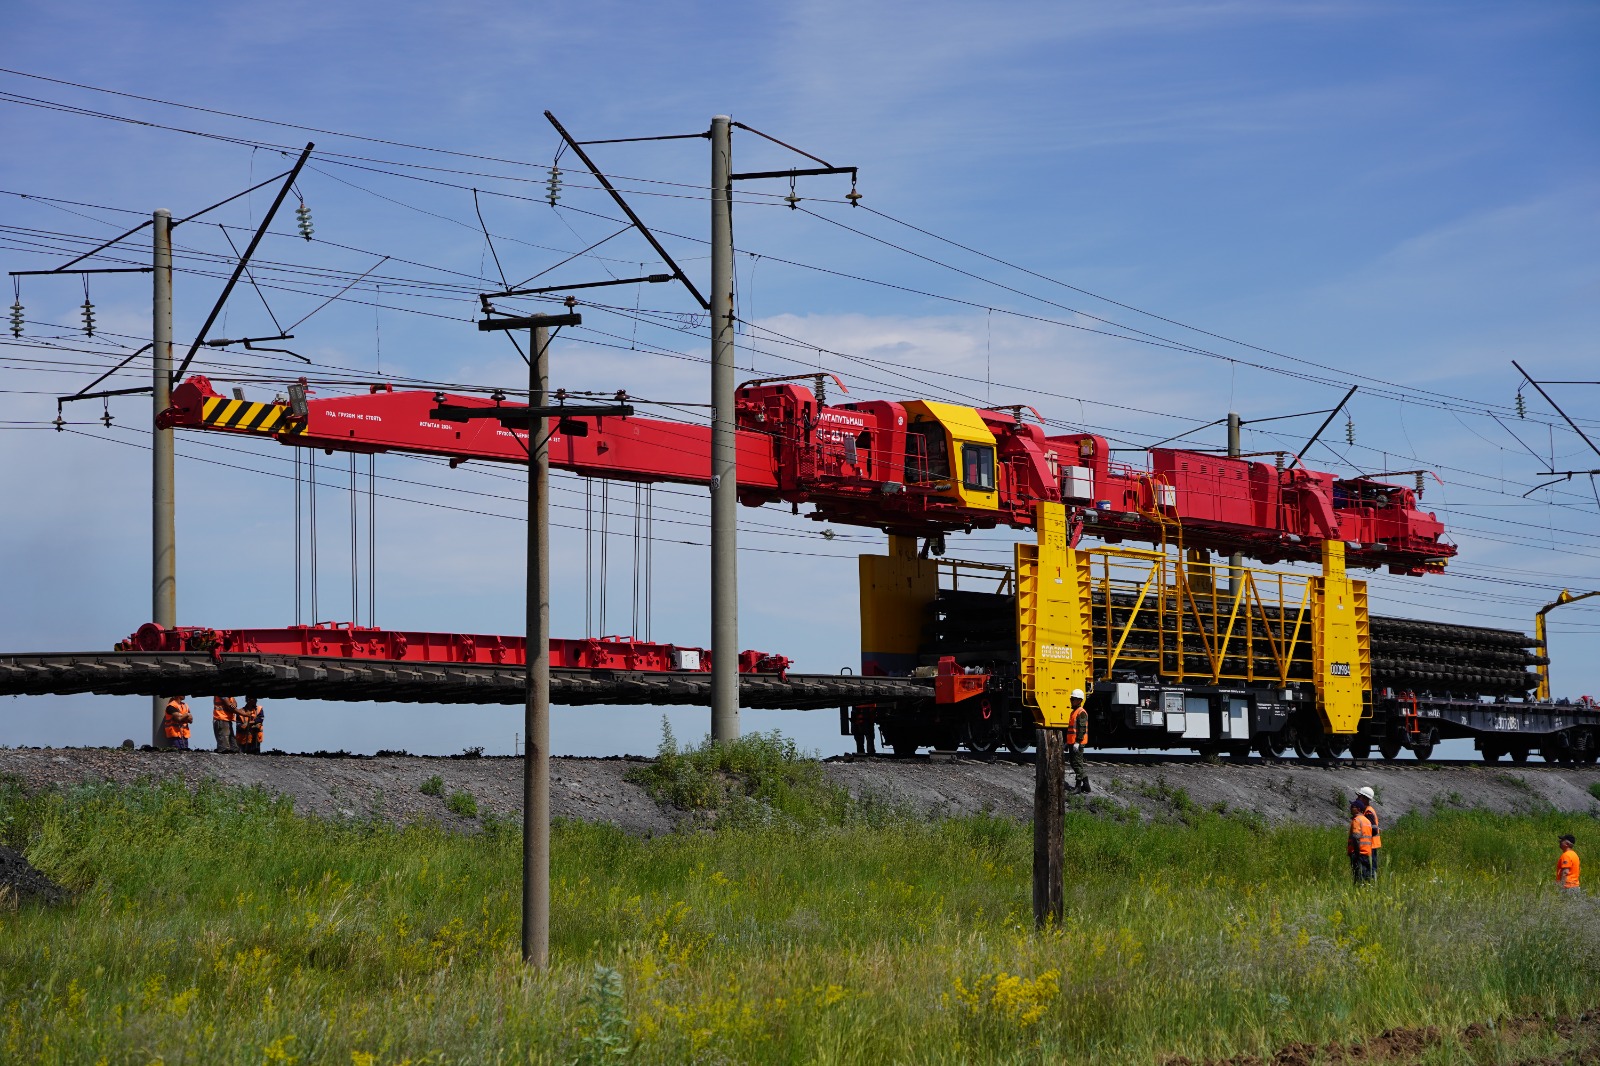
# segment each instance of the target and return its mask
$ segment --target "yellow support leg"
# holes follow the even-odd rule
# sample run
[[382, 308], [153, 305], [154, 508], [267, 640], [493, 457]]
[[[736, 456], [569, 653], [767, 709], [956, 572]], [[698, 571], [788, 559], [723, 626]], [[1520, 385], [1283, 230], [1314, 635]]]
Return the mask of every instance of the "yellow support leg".
[[1016, 544], [1018, 632], [1021, 655], [1021, 678], [1025, 703], [1033, 712], [1036, 724], [1053, 728], [1065, 728], [1070, 718], [1070, 693], [1075, 689], [1087, 689], [1092, 659], [1090, 599], [1091, 579], [1089, 559], [1069, 547], [1065, 507], [1060, 504], [1042, 502], [1036, 505], [1037, 545]]
[[935, 600], [938, 589], [938, 563], [918, 557], [916, 537], [890, 535], [888, 556], [862, 555], [859, 559], [862, 665], [863, 674], [873, 675], [906, 676], [916, 665], [926, 610]]
[[1365, 583], [1353, 581], [1346, 574], [1343, 542], [1328, 539], [1323, 546], [1323, 575], [1313, 580], [1313, 648], [1318, 707], [1326, 732], [1337, 735], [1355, 734], [1367, 701], [1370, 672], [1370, 633], [1365, 615]]

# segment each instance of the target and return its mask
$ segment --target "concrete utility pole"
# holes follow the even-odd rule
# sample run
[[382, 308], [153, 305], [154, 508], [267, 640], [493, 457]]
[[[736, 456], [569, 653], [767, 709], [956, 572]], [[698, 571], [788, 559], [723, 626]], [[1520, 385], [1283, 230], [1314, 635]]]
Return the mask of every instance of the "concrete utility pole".
[[[1237, 412], [1229, 412], [1227, 419], [1227, 447], [1229, 456], [1235, 458], [1240, 457], [1241, 447], [1241, 419]], [[1229, 555], [1229, 591], [1231, 596], [1236, 597], [1240, 594], [1244, 586], [1242, 571], [1242, 555], [1236, 552]]]
[[[549, 965], [550, 883], [549, 728], [549, 461], [546, 416], [531, 418], [527, 437], [530, 451], [527, 554], [526, 683], [524, 770], [524, 834], [523, 847], [524, 883], [522, 949], [525, 962], [542, 970]], [[530, 408], [545, 407], [548, 388], [549, 327], [536, 324], [531, 330], [529, 398]]]
[[[174, 430], [155, 428], [153, 421], [152, 516], [152, 621], [168, 629], [177, 625], [176, 599]], [[153, 394], [153, 415], [159, 415], [169, 407], [173, 364], [173, 285], [170, 211], [158, 208], [153, 215], [153, 316], [152, 320]], [[162, 728], [166, 698], [159, 696], [152, 699], [152, 746], [165, 745]]]
[[712, 341], [711, 556], [712, 739], [718, 742], [734, 740], [739, 736], [739, 714], [737, 560], [737, 439], [736, 435], [733, 294], [733, 246], [731, 208], [731, 117], [719, 114], [711, 119], [711, 278], [710, 309]]

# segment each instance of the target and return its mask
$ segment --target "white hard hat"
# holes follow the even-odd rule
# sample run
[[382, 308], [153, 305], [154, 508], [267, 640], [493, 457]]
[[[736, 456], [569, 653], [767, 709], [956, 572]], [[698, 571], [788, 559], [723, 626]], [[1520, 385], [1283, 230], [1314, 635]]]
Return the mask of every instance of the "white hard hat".
[[1071, 698], [1081, 700], [1085, 698], [1084, 690], [1080, 689], [1074, 689], [1071, 693]]
[[1357, 791], [1360, 795], [1370, 800], [1375, 799], [1375, 791], [1369, 786], [1363, 786]]

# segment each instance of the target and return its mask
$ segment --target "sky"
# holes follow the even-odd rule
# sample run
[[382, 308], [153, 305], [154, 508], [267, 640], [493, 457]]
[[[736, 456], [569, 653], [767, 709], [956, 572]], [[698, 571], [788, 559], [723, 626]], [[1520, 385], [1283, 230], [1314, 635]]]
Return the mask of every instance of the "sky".
[[[1600, 9], [1584, 3], [855, 3], [587, 5], [371, 3], [19, 3], [0, 60], [0, 260], [7, 270], [49, 269], [167, 208], [182, 218], [281, 172], [307, 140], [317, 149], [297, 184], [315, 230], [306, 242], [286, 207], [258, 251], [260, 293], [241, 284], [210, 336], [293, 335], [299, 355], [202, 350], [196, 370], [264, 400], [300, 373], [325, 382], [418, 381], [516, 387], [526, 372], [504, 336], [476, 332], [476, 294], [539, 274], [547, 284], [636, 277], [661, 265], [557, 140], [545, 109], [582, 140], [700, 133], [718, 112], [859, 175], [860, 208], [846, 203], [848, 177], [802, 178], [791, 210], [783, 181], [742, 185], [735, 211], [740, 366], [756, 377], [821, 369], [840, 374], [852, 396], [1032, 404], [1051, 420], [1143, 447], [1238, 411], [1248, 420], [1327, 408], [1358, 384], [1349, 412], [1307, 461], [1341, 473], [1427, 468], [1426, 498], [1461, 549], [1444, 576], [1370, 576], [1373, 612], [1522, 629], [1562, 589], [1600, 589], [1600, 496], [1587, 475], [1546, 487], [1539, 471], [1600, 468], [1599, 456], [1529, 387], [1518, 418], [1516, 360], [1539, 380], [1594, 379], [1600, 319]], [[24, 337], [0, 333], [1, 650], [105, 649], [149, 619], [149, 400], [69, 404], [58, 434], [54, 397], [81, 389], [149, 339], [148, 276], [110, 273], [89, 279], [97, 335], [83, 336], [79, 278], [21, 278]], [[370, 559], [363, 494], [353, 595], [348, 474], [340, 456], [319, 464], [318, 618], [405, 629], [513, 634], [522, 630], [522, 474], [513, 470], [380, 456]], [[178, 442], [179, 623], [278, 627], [311, 617], [308, 566], [296, 573], [293, 464], [279, 445], [187, 435]], [[708, 643], [704, 492], [658, 487], [650, 540], [634, 537], [634, 488], [557, 479], [553, 624], [556, 634], [630, 633], [694, 647]], [[882, 536], [768, 508], [744, 514], [740, 566], [741, 646], [790, 655], [808, 673], [857, 667], [856, 554], [882, 550]], [[706, 322], [675, 284], [601, 289], [551, 348], [554, 386], [631, 393], [650, 411], [689, 418], [708, 397]], [[519, 710], [278, 701], [268, 708], [268, 747], [512, 753]], [[709, 158], [703, 139], [596, 145], [590, 151], [701, 289], [706, 289]], [[270, 186], [177, 228], [176, 335], [191, 342], [273, 192]], [[81, 696], [8, 700], [0, 744], [109, 744], [146, 738], [148, 699]], [[680, 739], [706, 732], [706, 709], [557, 708], [552, 722], [558, 754], [653, 752], [666, 717]], [[1555, 694], [1600, 693], [1599, 599], [1550, 615]], [[843, 750], [835, 712], [743, 712], [743, 729], [778, 729], [823, 754]], [[1299, 450], [1316, 418], [1246, 425], [1245, 451]], [[737, 130], [737, 171], [810, 165], [781, 146]], [[1598, 441], [1600, 387], [1563, 383], [1548, 391]], [[1001, 560], [1019, 534], [1001, 531], [953, 541], [952, 555]], [[103, 266], [148, 260], [143, 233], [101, 256]], [[100, 387], [147, 383], [142, 356]], [[565, 180], [555, 207], [545, 200], [550, 165]], [[606, 508], [611, 536], [584, 536]], [[1212, 427], [1183, 439], [1219, 447]]]

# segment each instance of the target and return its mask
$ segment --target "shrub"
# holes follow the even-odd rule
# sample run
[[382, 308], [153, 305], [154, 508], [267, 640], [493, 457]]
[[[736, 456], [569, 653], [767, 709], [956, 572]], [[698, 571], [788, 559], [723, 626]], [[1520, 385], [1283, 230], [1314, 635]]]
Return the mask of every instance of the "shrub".
[[719, 743], [707, 738], [697, 747], [680, 747], [667, 721], [663, 718], [663, 734], [655, 761], [628, 772], [629, 779], [644, 786], [654, 798], [682, 810], [699, 813], [720, 825], [758, 826], [778, 823], [801, 826], [840, 824], [868, 813], [869, 809], [855, 806], [846, 791], [828, 780], [820, 762], [778, 732], [747, 734], [735, 740]]
[[422, 794], [437, 797], [442, 796], [444, 789], [442, 777], [436, 773], [423, 782], [419, 789]]
[[470, 819], [477, 817], [479, 810], [477, 802], [469, 792], [463, 791], [451, 792], [445, 802], [446, 809], [459, 816]]

